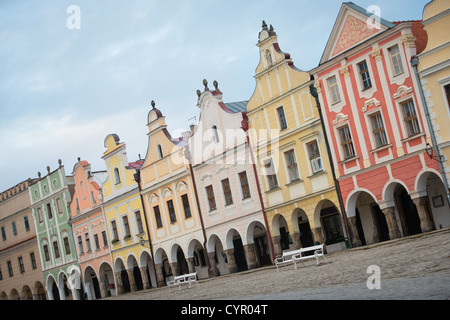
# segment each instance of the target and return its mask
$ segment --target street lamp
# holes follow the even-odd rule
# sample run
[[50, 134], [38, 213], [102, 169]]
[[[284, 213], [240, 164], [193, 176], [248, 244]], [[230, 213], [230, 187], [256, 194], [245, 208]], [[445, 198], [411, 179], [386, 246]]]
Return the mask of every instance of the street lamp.
[[[427, 144], [425, 150], [430, 159], [433, 159], [433, 157], [434, 150], [432, 146], [428, 143]], [[441, 163], [444, 162], [444, 157], [441, 155], [437, 156], [439, 157], [434, 158], [434, 161], [435, 160]]]

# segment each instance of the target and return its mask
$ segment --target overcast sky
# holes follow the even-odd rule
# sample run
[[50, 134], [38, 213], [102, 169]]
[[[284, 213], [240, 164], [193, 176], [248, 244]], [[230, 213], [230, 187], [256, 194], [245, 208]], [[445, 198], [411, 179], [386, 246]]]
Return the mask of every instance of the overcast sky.
[[[335, 0], [286, 0], [280, 1], [254, 0], [126, 0], [70, 0], [0, 0], [0, 180], [0, 192], [5, 190], [28, 178], [36, 178], [38, 170], [45, 176], [47, 165], [53, 170], [58, 166], [58, 158], [63, 161], [67, 175], [71, 174], [78, 157], [91, 163], [93, 171], [105, 170], [105, 164], [101, 157], [104, 151], [104, 138], [111, 133], [116, 133], [127, 146], [128, 159], [132, 161], [145, 157], [147, 150], [147, 116], [153, 99], [165, 116], [169, 131], [176, 136], [188, 129], [192, 117], [199, 115], [196, 90], [203, 90], [202, 80], [207, 79], [211, 89], [213, 80], [218, 81], [225, 103], [250, 99], [255, 88], [254, 73], [260, 58], [256, 45], [263, 20], [274, 27], [281, 50], [290, 54], [297, 68], [307, 71], [317, 66], [342, 3]], [[364, 8], [377, 4], [384, 19], [391, 21], [421, 19], [424, 5], [430, 0], [398, 1], [361, 0], [353, 2]], [[70, 5], [76, 5], [80, 10], [80, 29], [68, 29], [67, 20], [72, 23], [73, 11], [66, 12]]]

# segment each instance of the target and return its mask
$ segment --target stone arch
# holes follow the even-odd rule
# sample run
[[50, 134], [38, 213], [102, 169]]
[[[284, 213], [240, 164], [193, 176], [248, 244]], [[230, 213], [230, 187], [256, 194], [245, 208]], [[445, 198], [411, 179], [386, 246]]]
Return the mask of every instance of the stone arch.
[[191, 272], [197, 272], [199, 278], [204, 278], [208, 277], [207, 267], [208, 265], [208, 257], [206, 253], [205, 249], [200, 241], [196, 238], [192, 238], [189, 242], [188, 247], [188, 255], [187, 260], [190, 273]]
[[156, 273], [155, 269], [154, 262], [151, 256], [151, 253], [146, 250], [143, 250], [140, 255], [139, 260], [139, 262], [141, 273], [143, 280], [144, 289], [147, 289], [151, 287], [157, 287]]
[[291, 217], [291, 221], [293, 232], [292, 238], [295, 248], [298, 249], [302, 247], [308, 247], [314, 245], [314, 241], [311, 228], [309, 219], [307, 214], [304, 210], [300, 208], [296, 208], [292, 213]]
[[11, 288], [10, 295], [10, 300], [20, 300], [20, 296], [18, 291], [16, 290], [18, 289], [13, 288], [12, 290]]
[[127, 257], [127, 261], [126, 270], [130, 284], [130, 289], [132, 292], [143, 289], [143, 281], [139, 266], [138, 260], [134, 254], [135, 253], [130, 253]]
[[24, 285], [22, 288], [20, 296], [22, 300], [33, 300], [33, 295], [31, 290], [29, 286], [28, 285]]
[[207, 242], [207, 251], [211, 272], [211, 277], [215, 277], [220, 275], [229, 273], [228, 264], [228, 259], [224, 249], [223, 242], [221, 238], [218, 234], [214, 233], [209, 236]]
[[114, 272], [112, 267], [109, 262], [105, 261], [103, 261], [100, 265], [98, 271], [99, 278], [100, 282], [100, 288], [102, 292], [102, 296], [105, 297], [109, 297], [117, 294], [115, 282]]
[[49, 297], [49, 300], [61, 300], [62, 297], [60, 295], [58, 284], [56, 280], [52, 274], [50, 274], [47, 276], [46, 283], [46, 290]]
[[8, 300], [8, 297], [5, 291], [2, 291], [0, 294], [0, 300]]
[[43, 285], [40, 281], [36, 281], [34, 285], [34, 290], [33, 292], [35, 301], [36, 300], [46, 300], [46, 294], [45, 289]]
[[85, 287], [86, 292], [89, 300], [95, 300], [103, 297], [102, 296], [100, 289], [100, 283], [97, 274], [95, 270], [92, 266], [88, 264], [85, 268], [83, 273], [84, 275], [83, 279]]
[[226, 248], [225, 252], [227, 256], [228, 260], [228, 268], [230, 273], [238, 272], [241, 271], [248, 270], [248, 266], [241, 234], [239, 232], [236, 228], [232, 228], [230, 227], [227, 231], [225, 236]]
[[251, 269], [272, 264], [273, 258], [271, 254], [270, 242], [268, 238], [268, 233], [266, 228], [264, 222], [257, 219], [252, 219], [248, 224], [246, 230], [246, 239], [247, 245], [245, 246], [247, 257], [248, 265], [249, 269]]
[[[329, 246], [335, 243], [344, 241], [345, 237], [344, 225], [342, 216], [337, 207], [331, 200], [327, 199], [323, 199], [317, 203], [316, 207], [314, 211], [314, 222], [315, 226], [320, 226], [319, 228], [317, 227], [313, 230], [313, 234], [315, 243], [327, 243], [327, 251], [334, 250]], [[336, 250], [340, 250], [342, 248], [336, 248]]]

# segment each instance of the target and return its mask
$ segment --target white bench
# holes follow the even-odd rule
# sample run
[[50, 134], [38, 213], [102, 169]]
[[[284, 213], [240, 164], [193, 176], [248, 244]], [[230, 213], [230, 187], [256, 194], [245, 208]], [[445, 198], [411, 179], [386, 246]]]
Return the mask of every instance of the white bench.
[[195, 273], [183, 274], [185, 275], [174, 276], [173, 280], [167, 281], [167, 285], [169, 288], [169, 292], [171, 287], [177, 285], [180, 291], [181, 287], [181, 285], [186, 284], [191, 288], [192, 283], [195, 282], [198, 286], [197, 277], [197, 272], [193, 272]]
[[[320, 244], [322, 245], [318, 245], [302, 248], [300, 250], [300, 255], [296, 255], [292, 258], [296, 261], [301, 261], [304, 265], [304, 260], [312, 259], [316, 259], [316, 262], [318, 266], [319, 264], [319, 257], [323, 257], [324, 261], [328, 263], [328, 262], [325, 257], [323, 248], [325, 244]], [[314, 255], [305, 255], [306, 252], [312, 252], [310, 251], [314, 251]]]
[[278, 258], [277, 258], [273, 261], [277, 268], [277, 273], [278, 271], [278, 267], [284, 265], [291, 264], [289, 263], [294, 263], [294, 266], [296, 270], [297, 268], [296, 261], [298, 256], [299, 259], [301, 256], [301, 249], [297, 249], [299, 250], [286, 251], [282, 253], [282, 257]]

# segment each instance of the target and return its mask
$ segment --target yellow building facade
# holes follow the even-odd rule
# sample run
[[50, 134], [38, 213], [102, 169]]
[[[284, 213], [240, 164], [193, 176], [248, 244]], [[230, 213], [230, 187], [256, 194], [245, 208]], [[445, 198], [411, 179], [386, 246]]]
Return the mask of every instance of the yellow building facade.
[[[431, 123], [431, 128], [434, 134], [434, 141], [428, 141], [434, 148], [434, 152], [433, 157], [441, 161], [440, 166], [441, 173], [436, 173], [436, 180], [439, 176], [443, 176], [444, 183], [446, 190], [441, 190], [436, 187], [431, 192], [433, 193], [432, 197], [436, 210], [441, 210], [442, 212], [435, 223], [437, 228], [444, 227], [450, 224], [450, 215], [448, 214], [450, 174], [450, 80], [450, 35], [448, 31], [450, 27], [450, 2], [445, 0], [432, 0], [424, 7], [423, 14], [423, 25], [428, 37], [426, 47], [418, 56], [419, 60], [416, 60], [418, 72], [427, 109]], [[441, 201], [439, 194], [446, 194], [448, 200], [443, 199], [445, 205], [440, 205]], [[432, 183], [431, 185], [440, 186], [440, 183]], [[439, 156], [443, 156], [441, 160]]]
[[109, 134], [105, 140], [106, 150], [102, 157], [105, 161], [108, 177], [102, 186], [103, 208], [109, 236], [116, 286], [116, 294], [131, 292], [156, 286], [156, 281], [150, 243], [149, 239], [145, 214], [143, 209], [139, 186], [135, 179], [135, 175], [142, 164], [142, 160], [135, 162], [128, 162], [125, 143], [120, 142], [120, 138], [115, 134]]
[[190, 132], [184, 132], [182, 137], [173, 139], [167, 129], [165, 118], [160, 110], [155, 107], [155, 103], [152, 100], [152, 108], [149, 112], [148, 119], [149, 139], [147, 153], [145, 160], [140, 170], [140, 184], [142, 197], [147, 217], [155, 260], [155, 267], [158, 286], [163, 286], [175, 276], [188, 273], [196, 272], [199, 278], [209, 277], [207, 256], [204, 247], [205, 239], [195, 193], [195, 186], [192, 178], [190, 165], [186, 158], [187, 146], [187, 141], [190, 136]]
[[256, 88], [247, 106], [252, 147], [259, 174], [269, 227], [273, 242], [275, 255], [278, 256], [285, 250], [309, 246], [325, 242], [329, 251], [344, 249], [345, 242], [344, 221], [339, 209], [339, 202], [330, 168], [325, 141], [315, 100], [310, 94], [309, 87], [311, 83], [309, 74], [296, 68], [289, 54], [281, 51], [273, 27], [268, 28], [264, 21], [257, 45], [260, 55], [260, 60], [255, 72]]

